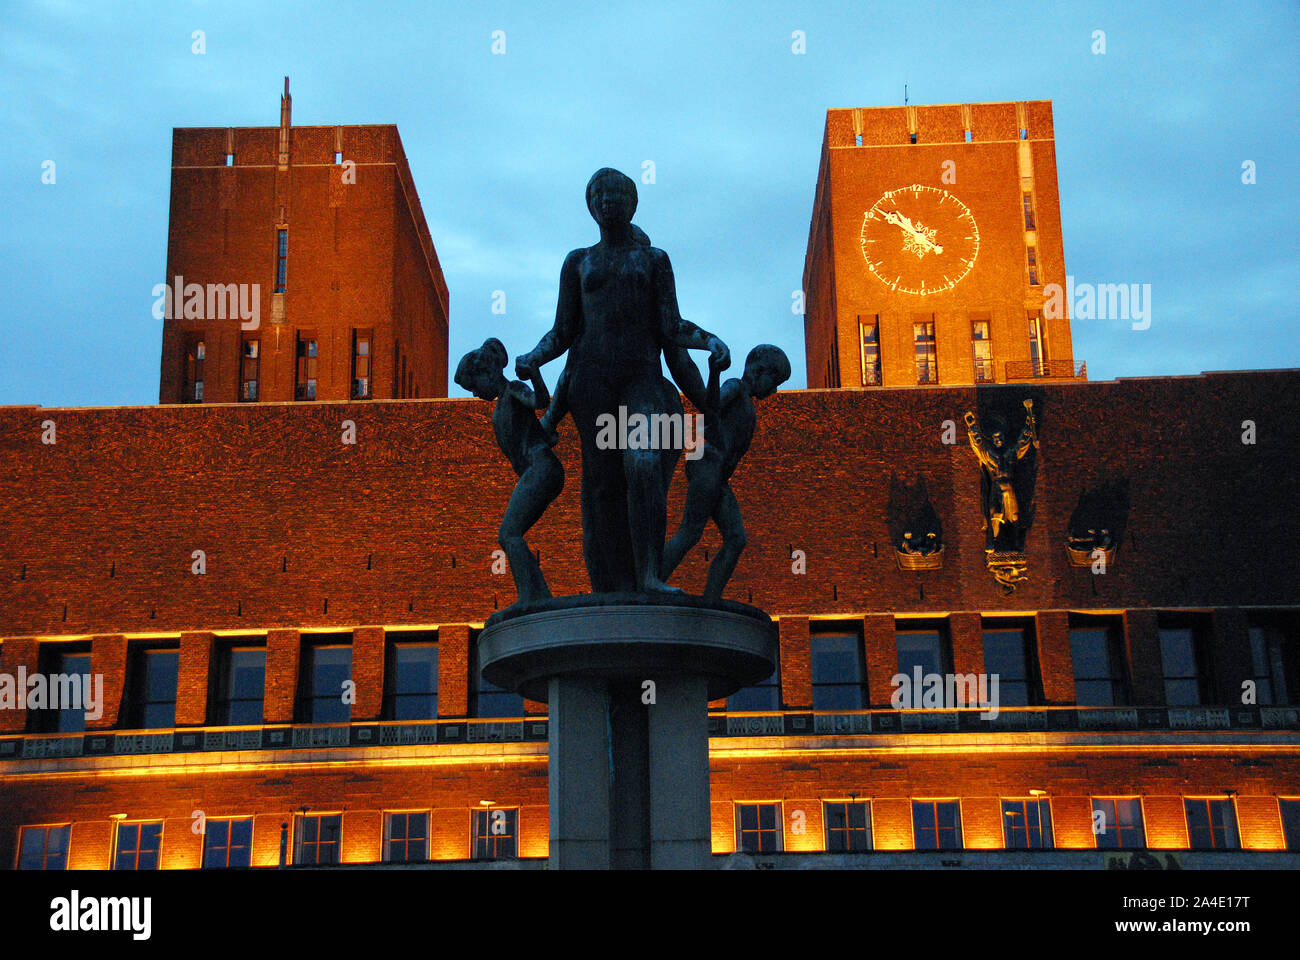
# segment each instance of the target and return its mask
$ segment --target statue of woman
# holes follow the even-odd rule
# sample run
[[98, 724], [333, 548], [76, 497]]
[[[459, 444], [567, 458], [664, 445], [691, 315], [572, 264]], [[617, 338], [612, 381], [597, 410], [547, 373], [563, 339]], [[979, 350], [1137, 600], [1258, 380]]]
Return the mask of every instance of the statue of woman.
[[540, 366], [568, 351], [566, 398], [581, 443], [583, 548], [592, 589], [596, 592], [675, 593], [659, 577], [666, 525], [666, 490], [680, 450], [646, 449], [597, 442], [597, 418], [608, 413], [623, 423], [638, 413], [655, 423], [654, 417], [681, 413], [681, 405], [664, 390], [660, 359], [666, 350], [678, 368], [681, 349], [707, 350], [722, 370], [731, 362], [725, 343], [680, 317], [671, 263], [664, 250], [638, 243], [630, 225], [638, 202], [635, 182], [618, 171], [605, 167], [594, 174], [586, 187], [587, 207], [601, 230], [598, 244], [569, 252], [562, 267], [555, 324], [532, 351], [517, 358], [516, 374], [529, 381]]

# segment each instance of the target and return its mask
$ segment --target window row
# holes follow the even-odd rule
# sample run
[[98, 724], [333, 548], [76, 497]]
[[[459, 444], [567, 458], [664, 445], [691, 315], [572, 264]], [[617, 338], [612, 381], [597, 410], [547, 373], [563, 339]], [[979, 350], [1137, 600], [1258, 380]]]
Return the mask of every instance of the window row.
[[[311, 813], [294, 815], [291, 865], [331, 865], [341, 863], [342, 813]], [[209, 870], [252, 866], [254, 818], [239, 817], [204, 820], [202, 867]], [[471, 810], [470, 858], [476, 860], [515, 859], [518, 855], [519, 809], [494, 807]], [[164, 827], [161, 820], [122, 821], [116, 824], [110, 861], [115, 870], [158, 870]], [[423, 862], [429, 860], [430, 811], [384, 812], [382, 858], [385, 863]], [[16, 868], [32, 870], [67, 869], [71, 824], [22, 826]]]
[[[994, 354], [991, 336], [991, 317], [986, 314], [974, 314], [968, 323], [973, 383], [995, 382]], [[936, 384], [940, 381], [937, 356], [936, 323], [932, 314], [929, 320], [914, 320], [912, 329], [916, 384]], [[863, 386], [883, 386], [880, 315], [859, 316], [861, 355], [861, 377]], [[1043, 318], [1036, 313], [1027, 316], [1027, 331], [1031, 371], [1034, 376], [1044, 376], [1048, 373], [1046, 327]], [[1037, 268], [1035, 250], [1032, 246], [1028, 250], [1028, 267], [1032, 282], [1037, 283]]]
[[[320, 361], [318, 335], [312, 330], [299, 330], [296, 335], [294, 371], [294, 400], [305, 401], [317, 399], [318, 367]], [[182, 364], [183, 377], [182, 402], [212, 402], [220, 399], [205, 394], [206, 337], [202, 332], [187, 335]], [[373, 398], [373, 330], [357, 328], [351, 331], [351, 399], [358, 400]], [[239, 384], [236, 399], [241, 402], [257, 402], [261, 397], [261, 340], [257, 337], [244, 335], [241, 340], [239, 366]]]

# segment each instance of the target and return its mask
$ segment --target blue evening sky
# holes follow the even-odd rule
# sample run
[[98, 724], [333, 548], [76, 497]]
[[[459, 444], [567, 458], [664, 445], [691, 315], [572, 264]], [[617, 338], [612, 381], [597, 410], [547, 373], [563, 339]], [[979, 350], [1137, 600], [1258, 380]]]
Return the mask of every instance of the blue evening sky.
[[[0, 6], [0, 210], [0, 404], [85, 405], [156, 403], [162, 322], [151, 317], [152, 287], [164, 277], [172, 127], [276, 125], [283, 75], [291, 76], [295, 124], [397, 123], [451, 292], [451, 361], [492, 334], [515, 354], [532, 347], [553, 319], [558, 271], [566, 251], [595, 241], [582, 190], [595, 168], [612, 165], [639, 179], [644, 160], [655, 163], [656, 183], [642, 186], [637, 221], [674, 260], [682, 314], [723, 337], [740, 357], [760, 340], [784, 346], [796, 371], [788, 387], [805, 386], [801, 318], [791, 313], [791, 291], [799, 288], [826, 108], [901, 104], [905, 82], [913, 103], [1051, 99], [1054, 109], [1067, 270], [1080, 282], [1150, 283], [1151, 329], [1136, 332], [1128, 320], [1074, 322], [1075, 354], [1094, 379], [1300, 365], [1297, 172], [1300, 6], [1293, 2], [1204, 4], [749, 2], [519, 3], [7, 2]], [[494, 290], [506, 291], [506, 315], [491, 313]], [[206, 54], [191, 53], [193, 30], [205, 30]], [[56, 161], [56, 184], [41, 184], [45, 160]], [[1242, 163], [1255, 162], [1257, 183], [1242, 184]], [[505, 31], [506, 54], [490, 51], [495, 30]], [[806, 54], [791, 52], [796, 29], [806, 35]], [[1105, 31], [1106, 54], [1091, 52], [1097, 29]]]

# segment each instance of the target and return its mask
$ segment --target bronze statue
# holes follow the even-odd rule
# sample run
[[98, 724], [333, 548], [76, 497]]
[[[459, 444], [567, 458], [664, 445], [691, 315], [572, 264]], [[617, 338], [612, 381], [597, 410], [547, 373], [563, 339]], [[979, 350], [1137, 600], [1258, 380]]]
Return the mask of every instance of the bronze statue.
[[660, 357], [665, 356], [674, 377], [695, 401], [702, 392], [690, 380], [700, 380], [692, 362], [680, 363], [687, 349], [709, 350], [712, 365], [725, 370], [731, 359], [724, 342], [680, 317], [671, 264], [665, 251], [638, 243], [630, 224], [638, 202], [635, 182], [619, 172], [606, 167], [592, 176], [587, 187], [587, 207], [601, 230], [598, 244], [570, 251], [562, 266], [555, 324], [532, 351], [517, 358], [516, 371], [520, 379], [532, 379], [541, 366], [568, 351], [564, 397], [581, 441], [583, 546], [591, 587], [596, 592], [675, 593], [659, 577], [666, 523], [666, 492], [680, 449], [646, 449], [622, 443], [615, 448], [598, 440], [598, 420], [602, 415], [652, 418], [681, 413], [680, 401], [660, 373]]
[[546, 408], [550, 402], [546, 386], [538, 370], [531, 371], [532, 389], [520, 381], [508, 381], [502, 372], [509, 359], [502, 341], [492, 338], [460, 359], [454, 378], [456, 383], [482, 400], [497, 400], [492, 421], [496, 440], [520, 479], [509, 501], [499, 532], [499, 543], [506, 556], [521, 606], [552, 597], [541, 571], [539, 563], [523, 538], [563, 488], [564, 471], [537, 419], [534, 411]]
[[999, 418], [992, 418], [987, 438], [979, 429], [975, 412], [969, 411], [964, 415], [971, 445], [985, 473], [986, 485], [985, 508], [986, 552], [1005, 551], [1020, 551], [1023, 547], [1023, 531], [1020, 526], [1021, 512], [1014, 481], [1017, 464], [1031, 448], [1038, 446], [1032, 399], [1023, 401], [1027, 412], [1024, 427], [1013, 445], [1006, 444], [1006, 424]]
[[681, 525], [665, 549], [660, 574], [665, 582], [690, 549], [697, 544], [710, 517], [714, 520], [724, 540], [709, 569], [704, 599], [718, 601], [746, 543], [741, 511], [728, 481], [751, 443], [756, 423], [754, 400], [770, 397], [791, 375], [789, 360], [780, 348], [763, 343], [749, 352], [742, 378], [728, 380], [719, 391], [719, 369], [711, 361], [704, 416], [704, 448], [702, 456], [686, 463], [688, 486]]

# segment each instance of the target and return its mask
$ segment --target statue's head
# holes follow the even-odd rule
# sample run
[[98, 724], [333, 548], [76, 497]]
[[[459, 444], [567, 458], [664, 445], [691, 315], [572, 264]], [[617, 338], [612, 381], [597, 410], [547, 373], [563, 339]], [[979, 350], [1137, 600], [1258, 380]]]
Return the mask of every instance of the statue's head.
[[1002, 418], [994, 416], [988, 422], [988, 439], [995, 449], [1001, 449], [1005, 446], [1007, 434], [1007, 428], [1006, 423]]
[[502, 342], [495, 338], [489, 338], [482, 346], [464, 355], [459, 362], [454, 378], [456, 383], [480, 399], [493, 400], [499, 395], [501, 382], [504, 378], [502, 372], [508, 361], [508, 355]]
[[586, 190], [587, 206], [593, 218], [602, 227], [628, 225], [637, 207], [637, 191], [634, 181], [620, 172], [611, 168], [601, 168], [590, 178]]
[[760, 344], [752, 349], [746, 358], [744, 376], [754, 397], [764, 399], [772, 395], [791, 375], [791, 367], [787, 356], [780, 348], [770, 344]]

